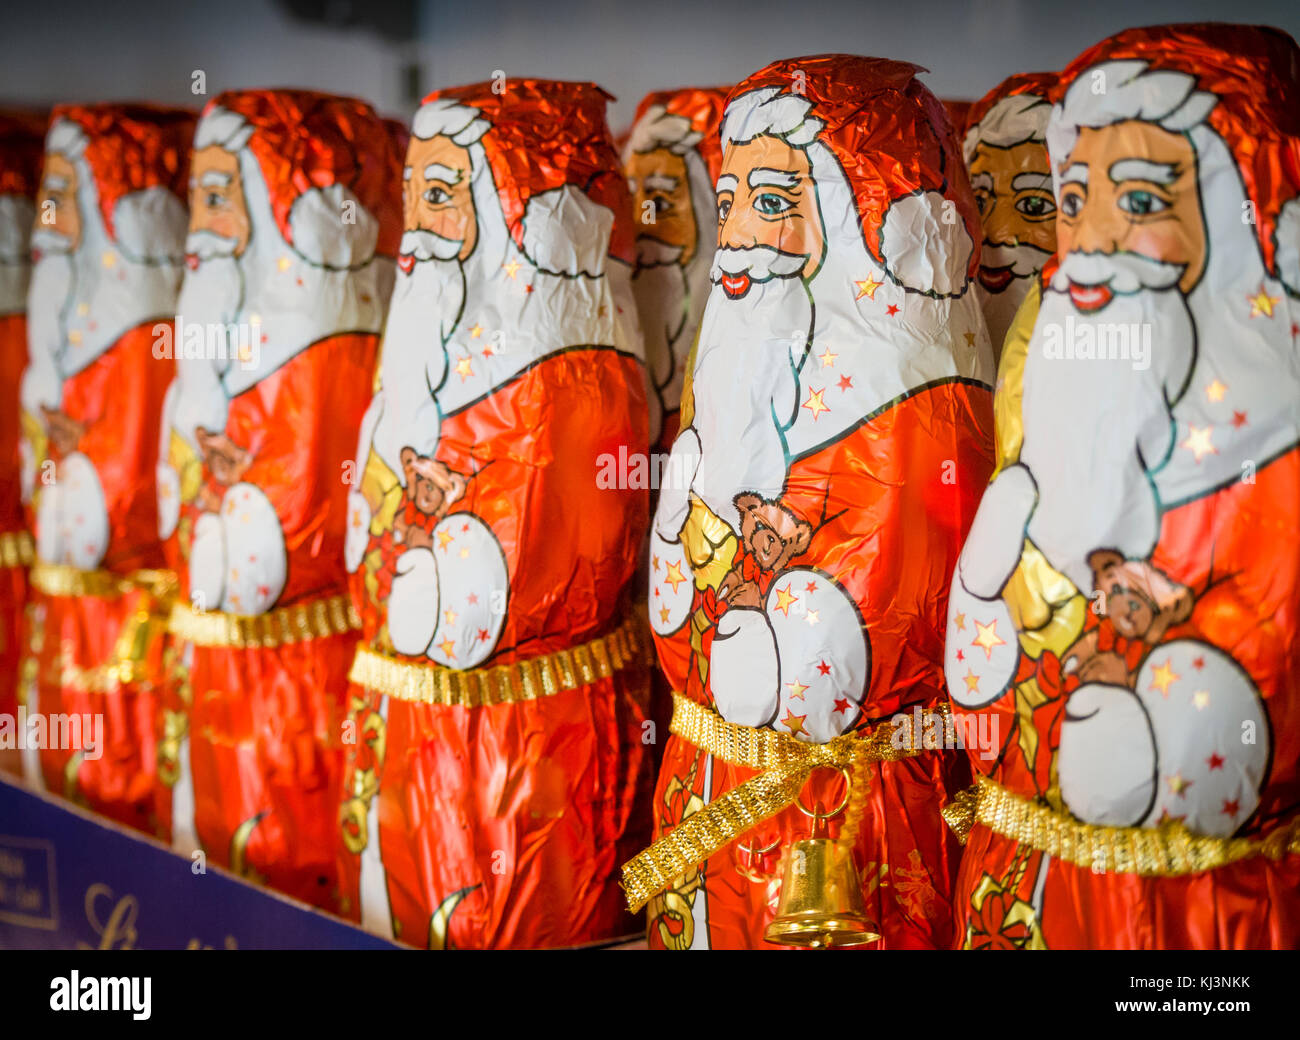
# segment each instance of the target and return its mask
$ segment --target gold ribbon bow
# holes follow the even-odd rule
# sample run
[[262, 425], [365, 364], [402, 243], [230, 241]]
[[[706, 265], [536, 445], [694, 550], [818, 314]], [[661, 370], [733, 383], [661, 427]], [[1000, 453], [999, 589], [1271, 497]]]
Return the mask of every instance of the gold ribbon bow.
[[728, 723], [715, 712], [676, 692], [670, 731], [722, 762], [763, 771], [707, 804], [623, 866], [623, 886], [630, 911], [635, 913], [654, 896], [672, 886], [676, 879], [717, 853], [747, 831], [794, 803], [811, 772], [818, 767], [847, 768], [863, 763], [898, 760], [919, 754], [909, 715], [904, 715], [897, 725], [890, 723], [836, 737], [824, 744], [805, 743], [786, 733]]
[[1203, 872], [1261, 854], [1275, 861], [1288, 853], [1300, 853], [1300, 814], [1284, 821], [1263, 838], [1218, 838], [1195, 834], [1179, 821], [1170, 821], [1153, 828], [1092, 825], [1009, 790], [983, 776], [974, 788], [966, 790], [941, 811], [949, 825], [963, 840], [975, 823], [1030, 848], [1097, 873], [1127, 873], [1147, 877], [1173, 877]]
[[[67, 646], [60, 644], [55, 663], [59, 684], [67, 689], [96, 694], [113, 693], [123, 686], [154, 678], [156, 668], [152, 656], [166, 629], [166, 617], [177, 588], [177, 580], [173, 571], [144, 569], [122, 574], [101, 570], [83, 570], [69, 566], [38, 562], [31, 567], [30, 580], [34, 589], [49, 597], [83, 597], [114, 599], [133, 593], [143, 593], [135, 610], [122, 620], [113, 649], [106, 660], [88, 667], [81, 666], [69, 659]], [[33, 629], [29, 658], [35, 667], [36, 642], [45, 637]]]

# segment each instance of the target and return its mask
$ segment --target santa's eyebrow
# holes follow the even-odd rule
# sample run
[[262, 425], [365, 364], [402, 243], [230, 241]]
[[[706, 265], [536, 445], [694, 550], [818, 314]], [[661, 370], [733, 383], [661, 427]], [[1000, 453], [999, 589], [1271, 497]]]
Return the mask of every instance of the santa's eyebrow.
[[725, 191], [734, 192], [738, 186], [738, 178], [731, 174], [724, 174], [719, 176], [716, 186], [716, 191], [721, 192]]
[[799, 175], [795, 172], [768, 168], [756, 167], [750, 171], [747, 179], [750, 187], [773, 186], [789, 189], [795, 187], [799, 181]]
[[1130, 158], [1115, 162], [1109, 169], [1109, 177], [1115, 184], [1128, 180], [1142, 180], [1166, 185], [1170, 184], [1177, 179], [1178, 172], [1175, 164], [1154, 162], [1146, 159]]
[[434, 163], [425, 167], [424, 176], [426, 180], [439, 180], [450, 185], [456, 185], [460, 180], [463, 172], [441, 163]]
[[69, 187], [69, 180], [63, 176], [51, 174], [44, 177], [44, 190], [59, 192], [65, 190]]
[[224, 187], [229, 185], [232, 181], [232, 177], [229, 173], [213, 170], [203, 172], [199, 179], [200, 185], [204, 187]]
[[1030, 172], [1025, 172], [1017, 175], [1013, 178], [1011, 187], [1014, 191], [1033, 190], [1050, 190], [1052, 186], [1052, 179], [1050, 174]]
[[1061, 184], [1074, 183], [1080, 184], [1086, 186], [1088, 182], [1088, 166], [1083, 163], [1073, 163], [1064, 169], [1061, 174]]
[[645, 188], [652, 190], [657, 190], [667, 192], [671, 192], [675, 190], [679, 183], [678, 178], [666, 175], [656, 174], [648, 174], [645, 179]]
[[413, 174], [413, 168], [408, 165], [403, 168], [403, 180], [410, 180]]
[[972, 176], [971, 181], [972, 188], [982, 188], [992, 193], [994, 186], [994, 181], [992, 175], [987, 172], [981, 172]]

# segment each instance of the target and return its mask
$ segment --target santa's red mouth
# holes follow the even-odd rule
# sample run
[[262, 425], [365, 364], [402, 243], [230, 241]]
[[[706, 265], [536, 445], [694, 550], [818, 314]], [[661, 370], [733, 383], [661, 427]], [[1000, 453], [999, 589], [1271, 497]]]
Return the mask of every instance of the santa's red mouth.
[[987, 291], [994, 293], [999, 293], [1007, 288], [1014, 278], [1012, 266], [996, 267], [980, 266], [978, 276], [980, 282]]
[[201, 260], [198, 255], [194, 253], [187, 253], [185, 256], [185, 263], [188, 269], [192, 271], [197, 269]]
[[721, 286], [728, 297], [735, 299], [742, 297], [746, 294], [752, 283], [750, 276], [745, 274], [737, 275], [723, 275], [720, 280]]
[[1113, 293], [1107, 285], [1081, 285], [1070, 281], [1069, 286], [1069, 294], [1076, 308], [1081, 311], [1090, 312], [1099, 310], [1107, 305], [1113, 297]]
[[400, 254], [397, 260], [397, 264], [404, 274], [410, 275], [416, 261], [414, 254]]

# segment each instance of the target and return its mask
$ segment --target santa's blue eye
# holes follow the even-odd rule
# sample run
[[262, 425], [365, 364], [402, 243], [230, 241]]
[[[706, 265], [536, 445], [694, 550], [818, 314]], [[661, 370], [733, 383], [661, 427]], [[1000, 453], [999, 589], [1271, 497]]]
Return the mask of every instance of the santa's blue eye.
[[782, 196], [772, 193], [762, 193], [756, 197], [754, 205], [757, 210], [764, 215], [771, 216], [779, 215], [794, 207], [794, 203]]
[[1151, 192], [1140, 190], [1133, 190], [1122, 195], [1118, 201], [1119, 207], [1126, 212], [1138, 216], [1143, 216], [1159, 212], [1168, 208], [1168, 203]]

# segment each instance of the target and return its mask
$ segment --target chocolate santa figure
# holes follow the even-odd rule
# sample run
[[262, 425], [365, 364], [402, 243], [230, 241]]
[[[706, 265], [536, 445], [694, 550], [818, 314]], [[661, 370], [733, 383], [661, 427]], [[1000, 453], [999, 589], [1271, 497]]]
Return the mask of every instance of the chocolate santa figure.
[[1055, 249], [1056, 207], [1046, 143], [1046, 128], [1051, 106], [1047, 94], [1057, 80], [1055, 74], [1027, 73], [1010, 77], [969, 108], [963, 145], [964, 156], [979, 209], [983, 235], [978, 290], [996, 357], [1000, 355], [1003, 341], [1017, 310], [1043, 266]]
[[1046, 132], [1058, 214], [1057, 247], [1006, 339], [996, 400], [998, 464], [960, 557], [951, 592], [945, 667], [957, 723], [1000, 733], [997, 756], [971, 758], [980, 779], [958, 824], [970, 828], [956, 892], [964, 945], [973, 948], [1294, 948], [1300, 941], [1300, 659], [1293, 627], [1300, 598], [1300, 375], [1295, 362], [1300, 303], [1300, 48], [1280, 31], [1245, 26], [1181, 25], [1127, 30], [1088, 49], [1062, 73]]
[[318, 906], [337, 907], [335, 816], [345, 740], [346, 677], [356, 638], [342, 561], [354, 433], [364, 411], [393, 273], [398, 234], [399, 162], [391, 130], [364, 101], [304, 91], [254, 90], [222, 94], [207, 105], [195, 133], [190, 183], [191, 220], [185, 244], [188, 266], [177, 312], [178, 362], [158, 449], [160, 531], [182, 574], [182, 601], [170, 618], [176, 640], [175, 681], [159, 719], [160, 769], [171, 786], [163, 808], [175, 848], [200, 843], [213, 860]]
[[[21, 660], [23, 656], [24, 613], [27, 596], [27, 569], [33, 559], [33, 546], [22, 497], [22, 464], [19, 390], [22, 372], [27, 362], [27, 294], [31, 271], [30, 236], [35, 220], [35, 208], [47, 118], [31, 112], [0, 110], [0, 381], [10, 398], [0, 412], [0, 717], [17, 718]], [[20, 748], [0, 746], [0, 769], [18, 774], [22, 769]]]
[[739, 84], [729, 97], [721, 134], [724, 152], [717, 188], [719, 231], [708, 301], [683, 396], [682, 423], [651, 527], [649, 608], [660, 660], [676, 693], [672, 729], [654, 798], [658, 842], [624, 867], [624, 880], [633, 909], [648, 900], [649, 944], [673, 949], [760, 948], [781, 889], [778, 867], [785, 847], [811, 834], [810, 812], [851, 848], [869, 914], [888, 948], [945, 946], [953, 937], [950, 892], [957, 854], [938, 812], [965, 763], [894, 724], [897, 714], [936, 709], [942, 698], [942, 631], [947, 580], [991, 463], [991, 351], [972, 287], [977, 257], [978, 216], [947, 116], [909, 64], [842, 54], [778, 61]]
[[642, 324], [647, 364], [653, 390], [650, 401], [650, 443], [657, 452], [668, 453], [675, 437], [687, 357], [708, 297], [709, 275], [716, 239], [716, 206], [713, 186], [722, 160], [718, 134], [727, 88], [683, 88], [651, 93], [642, 100], [622, 154], [633, 205], [633, 220], [636, 231], [636, 265], [633, 287]]
[[617, 885], [618, 865], [649, 833], [648, 636], [624, 598], [645, 533], [648, 484], [629, 475], [648, 448], [640, 333], [631, 291], [632, 234], [628, 195], [604, 118], [608, 95], [592, 84], [510, 79], [439, 91], [427, 98], [415, 117], [404, 169], [405, 223], [376, 394], [360, 430], [346, 554], [365, 637], [352, 672], [357, 743], [351, 750], [341, 810], [344, 890], [364, 927], [417, 947], [572, 946], [632, 932]]
[[[59, 106], [52, 112], [32, 241], [34, 264], [28, 298], [28, 363], [21, 382], [25, 494], [34, 504], [37, 559], [30, 576], [34, 595], [32, 646], [37, 676], [28, 690], [29, 712], [69, 719], [68, 739], [50, 740], [39, 756], [45, 786], [131, 826], [153, 830], [154, 742], [151, 722], [160, 682], [167, 609], [172, 587], [156, 537], [157, 515], [152, 447], [171, 370], [172, 322], [181, 275], [185, 223], [185, 180], [194, 116], [188, 111], [131, 105]], [[70, 720], [81, 722], [79, 740]]]

